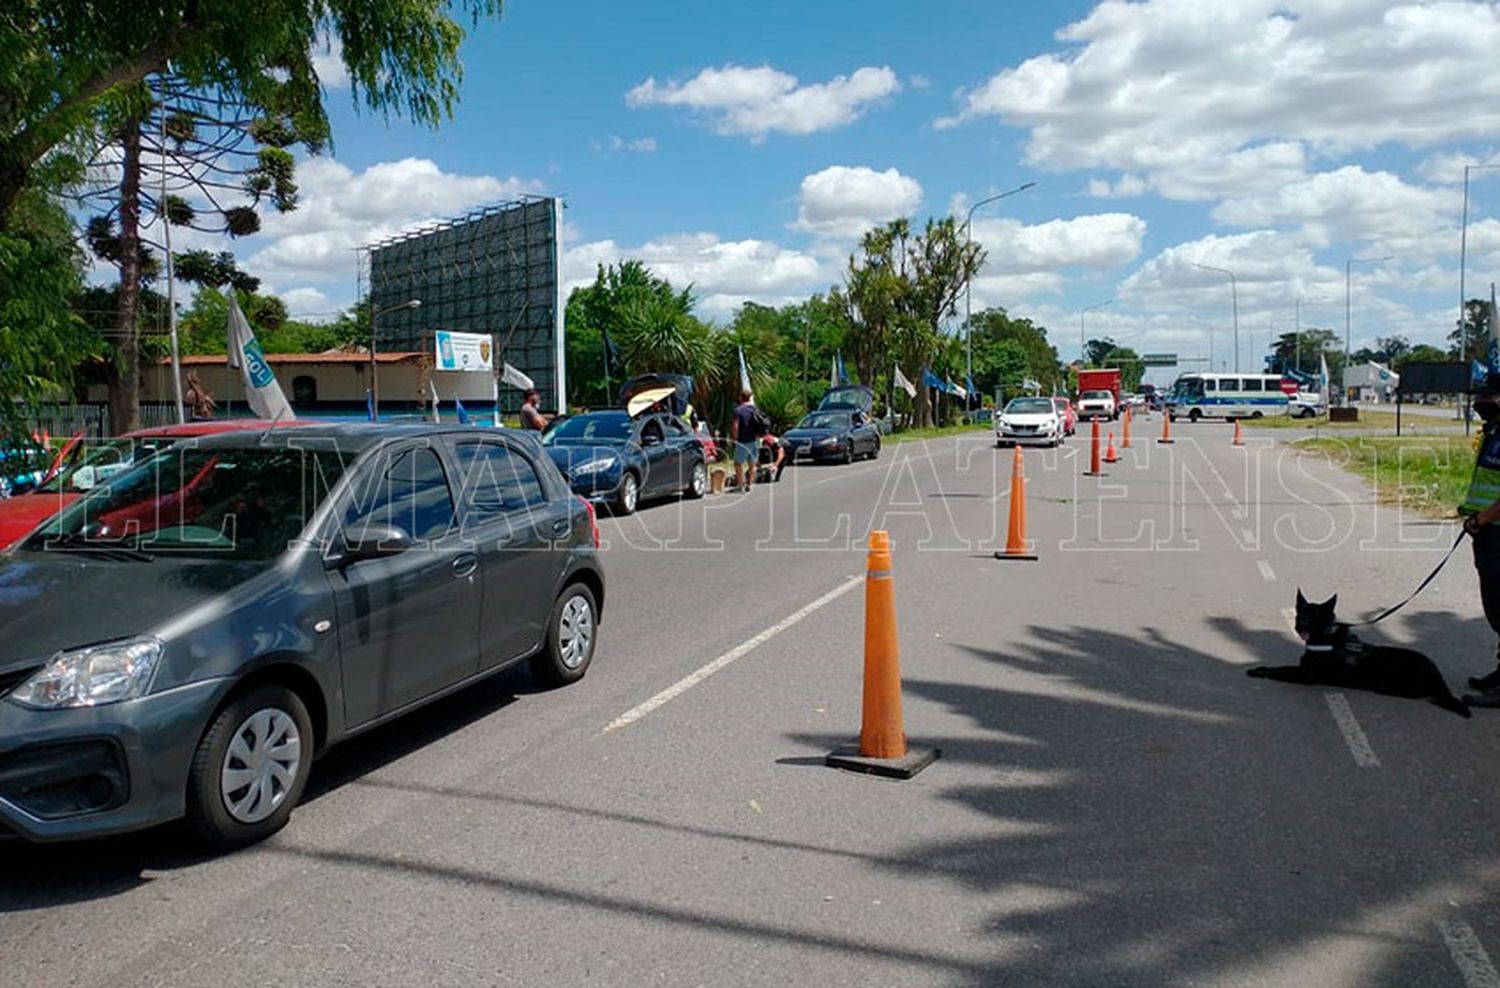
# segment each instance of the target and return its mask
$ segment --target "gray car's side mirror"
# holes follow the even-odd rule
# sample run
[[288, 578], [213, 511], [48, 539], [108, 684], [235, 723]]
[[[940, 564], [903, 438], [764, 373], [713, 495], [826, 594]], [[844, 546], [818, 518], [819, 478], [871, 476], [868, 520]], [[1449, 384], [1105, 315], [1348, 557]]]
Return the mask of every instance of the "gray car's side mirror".
[[364, 524], [356, 531], [345, 531], [343, 551], [333, 557], [332, 562], [339, 566], [370, 559], [383, 558], [399, 554], [411, 548], [413, 543], [411, 535], [401, 527], [392, 525]]

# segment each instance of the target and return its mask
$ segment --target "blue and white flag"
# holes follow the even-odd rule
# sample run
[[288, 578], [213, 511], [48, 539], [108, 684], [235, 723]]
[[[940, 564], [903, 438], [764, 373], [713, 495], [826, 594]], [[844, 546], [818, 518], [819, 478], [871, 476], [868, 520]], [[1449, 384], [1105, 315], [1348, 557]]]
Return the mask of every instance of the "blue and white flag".
[[740, 383], [740, 387], [743, 392], [752, 392], [750, 376], [742, 347], [738, 348], [738, 356]]
[[456, 395], [454, 399], [458, 424], [469, 424], [469, 417], [460, 397]]
[[838, 351], [836, 355], [836, 363], [837, 383], [841, 385], [847, 385], [849, 381], [841, 351]]
[[366, 390], [366, 401], [367, 419], [372, 422], [377, 420], [378, 416], [376, 410], [373, 392], [370, 388]]
[[241, 371], [246, 400], [257, 417], [274, 421], [295, 418], [294, 413], [265, 358], [260, 346], [238, 304], [234, 288], [228, 290], [228, 366]]
[[923, 368], [923, 383], [925, 387], [941, 390], [946, 390], [946, 386], [943, 380], [937, 377], [930, 368]]
[[441, 422], [440, 407], [440, 400], [438, 392], [433, 381], [429, 378], [429, 385], [432, 401], [432, 421], [436, 423]]
[[965, 378], [965, 386], [966, 390], [969, 394], [973, 394], [975, 391], [975, 386], [971, 375], [966, 373]]

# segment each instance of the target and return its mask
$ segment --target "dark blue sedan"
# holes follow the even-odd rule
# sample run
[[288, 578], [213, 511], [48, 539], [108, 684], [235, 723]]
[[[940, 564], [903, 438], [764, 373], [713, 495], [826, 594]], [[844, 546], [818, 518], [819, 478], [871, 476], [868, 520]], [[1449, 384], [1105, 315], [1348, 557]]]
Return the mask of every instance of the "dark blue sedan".
[[552, 459], [567, 477], [574, 492], [592, 501], [608, 504], [616, 514], [627, 515], [634, 512], [640, 500], [679, 493], [689, 498], [700, 498], [706, 493], [708, 478], [703, 444], [678, 417], [669, 413], [647, 413], [632, 418], [625, 410], [602, 410], [554, 420], [541, 439]]
[[879, 455], [881, 444], [879, 431], [866, 415], [855, 409], [831, 408], [808, 413], [797, 425], [782, 436], [790, 461], [805, 458], [816, 460], [847, 463], [857, 458], [867, 456], [873, 459]]

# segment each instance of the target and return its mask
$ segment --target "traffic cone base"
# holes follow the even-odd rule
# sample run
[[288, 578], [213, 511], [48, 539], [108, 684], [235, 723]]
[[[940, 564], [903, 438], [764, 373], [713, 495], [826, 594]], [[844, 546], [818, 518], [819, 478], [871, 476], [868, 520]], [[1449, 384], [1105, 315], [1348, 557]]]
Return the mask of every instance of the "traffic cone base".
[[903, 727], [899, 659], [891, 552], [888, 532], [877, 530], [870, 533], [867, 560], [865, 625], [864, 634], [864, 675], [861, 731], [857, 743], [841, 746], [824, 758], [827, 765], [857, 772], [909, 779], [939, 756], [937, 748], [909, 746]]

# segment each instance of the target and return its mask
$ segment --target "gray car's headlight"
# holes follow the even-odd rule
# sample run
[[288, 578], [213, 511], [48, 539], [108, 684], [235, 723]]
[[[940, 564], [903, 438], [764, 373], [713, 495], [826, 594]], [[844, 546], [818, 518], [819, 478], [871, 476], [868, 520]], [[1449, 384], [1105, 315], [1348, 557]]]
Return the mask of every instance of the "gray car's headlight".
[[8, 698], [20, 704], [37, 709], [56, 709], [102, 705], [136, 698], [149, 691], [162, 651], [162, 643], [154, 638], [138, 638], [112, 642], [58, 653], [38, 672], [11, 693]]
[[821, 446], [835, 445], [839, 444], [840, 440], [839, 437], [833, 436], [822, 437], [816, 443]]

